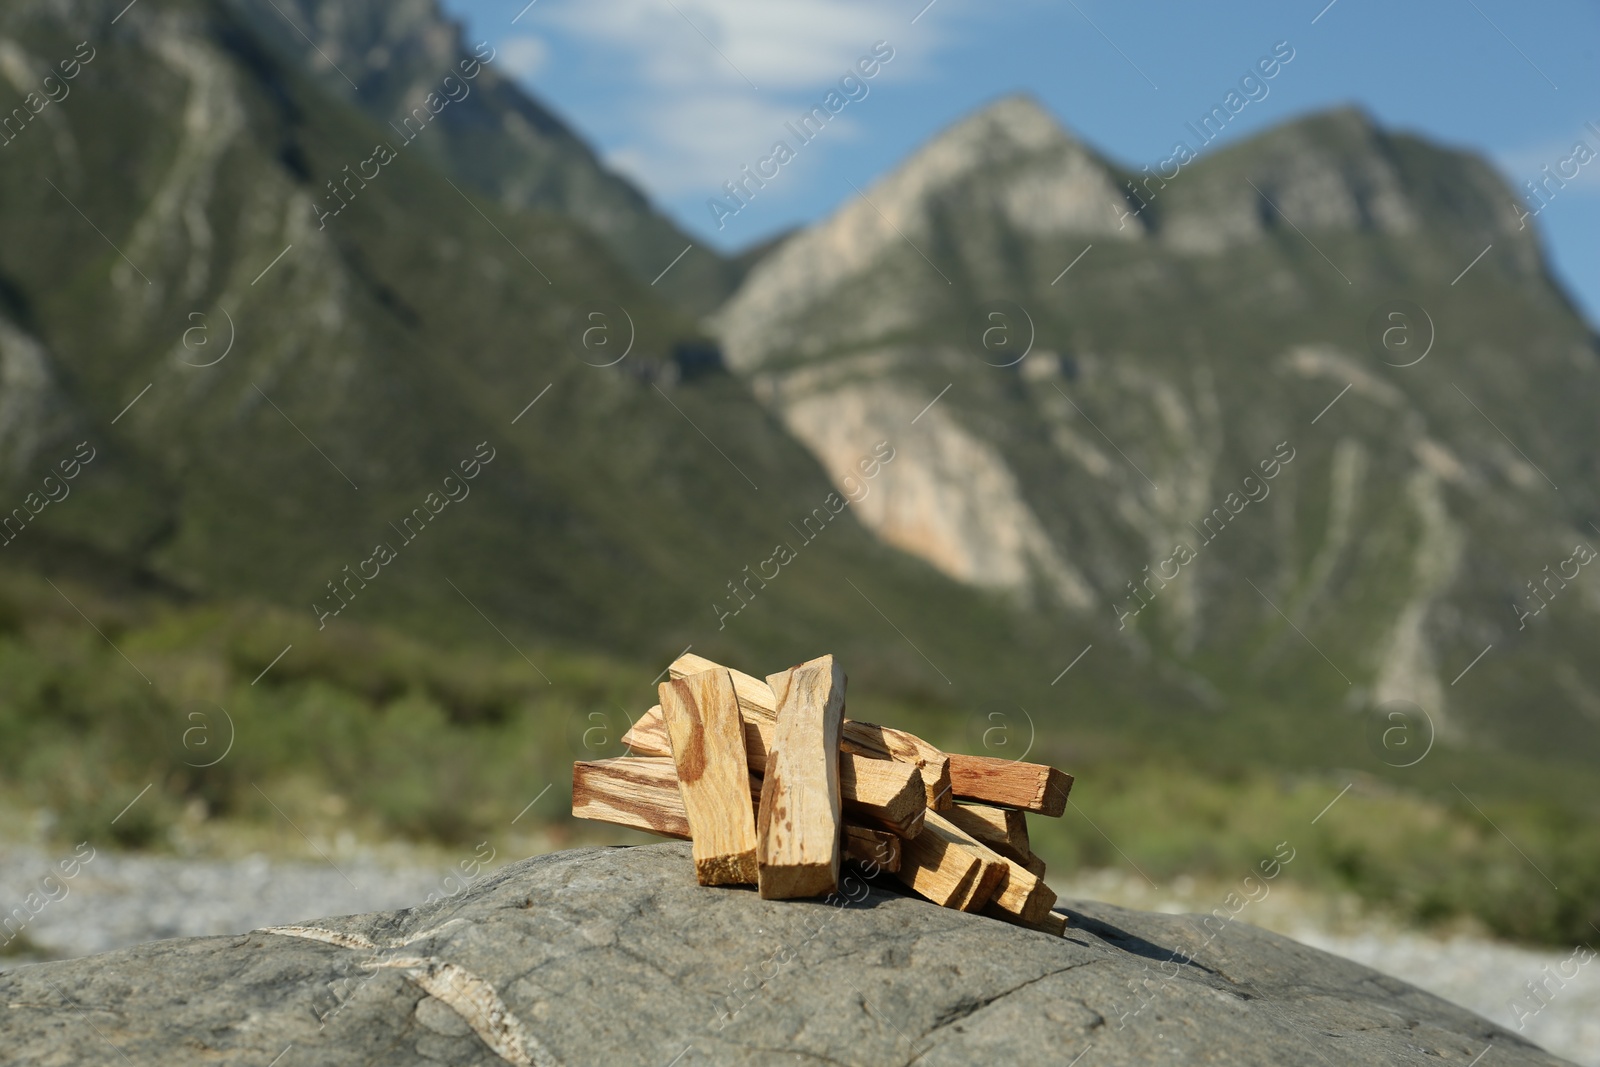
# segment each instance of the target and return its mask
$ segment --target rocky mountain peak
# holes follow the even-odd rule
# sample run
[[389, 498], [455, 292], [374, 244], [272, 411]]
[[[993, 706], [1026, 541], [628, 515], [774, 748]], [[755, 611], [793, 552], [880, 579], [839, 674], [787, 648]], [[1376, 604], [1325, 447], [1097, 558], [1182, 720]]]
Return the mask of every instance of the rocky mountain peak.
[[[833, 328], [878, 336], [902, 325], [903, 302], [885, 303], [822, 328], [815, 321], [774, 332], [773, 319], [787, 319], [790, 309], [806, 307], [893, 260], [905, 260], [913, 284], [944, 284], [922, 252], [929, 247], [955, 247], [963, 258], [995, 264], [998, 270], [1015, 240], [1034, 241], [1081, 235], [1110, 240], [1135, 240], [1145, 235], [1141, 224], [1129, 225], [1126, 201], [1113, 168], [1074, 137], [1031, 95], [1006, 96], [939, 133], [894, 170], [818, 225], [795, 236], [756, 267], [740, 290], [717, 314], [730, 363], [747, 369], [759, 366], [771, 354], [834, 343]], [[907, 283], [885, 283], [898, 292]]]
[[1370, 233], [1405, 238], [1429, 232], [1482, 233], [1485, 241], [1500, 240], [1523, 273], [1537, 273], [1539, 258], [1526, 229], [1519, 236], [1512, 192], [1482, 159], [1381, 127], [1369, 113], [1355, 106], [1343, 106], [1302, 117], [1183, 165], [1159, 166], [1140, 180], [1141, 193], [1151, 201], [1147, 219], [1163, 243], [1177, 252], [1206, 254], [1257, 241], [1290, 224], [1308, 233], [1323, 230]]
[[987, 150], [989, 158], [1007, 151], [1038, 151], [1076, 142], [1056, 118], [1036, 97], [1025, 93], [1017, 93], [1000, 98], [958, 121], [929, 143], [925, 149], [959, 146]]

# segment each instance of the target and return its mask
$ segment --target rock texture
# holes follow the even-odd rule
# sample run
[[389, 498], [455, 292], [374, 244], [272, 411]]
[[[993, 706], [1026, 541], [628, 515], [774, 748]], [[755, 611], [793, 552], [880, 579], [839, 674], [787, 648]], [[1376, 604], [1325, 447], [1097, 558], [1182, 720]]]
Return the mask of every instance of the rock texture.
[[1365, 1064], [1473, 1063], [1489, 1049], [1495, 1065], [1563, 1063], [1464, 1010], [1366, 968], [1238, 923], [1211, 937], [1196, 916], [1156, 916], [1097, 904], [1071, 904], [1069, 936], [1057, 939], [852, 882], [853, 902], [765, 902], [754, 893], [695, 886], [687, 844], [636, 848], [575, 850], [511, 864], [451, 901], [418, 909], [317, 920], [240, 935], [159, 942], [85, 959], [21, 967], [0, 975], [0, 1038], [9, 1061], [48, 1065], [85, 1063], [464, 1064], [1073, 1063]]

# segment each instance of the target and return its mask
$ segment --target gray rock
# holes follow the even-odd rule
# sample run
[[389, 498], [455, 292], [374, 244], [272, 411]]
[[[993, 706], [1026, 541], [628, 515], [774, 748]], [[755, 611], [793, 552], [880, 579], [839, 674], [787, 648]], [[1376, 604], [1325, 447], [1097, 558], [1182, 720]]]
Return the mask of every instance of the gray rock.
[[839, 902], [762, 901], [753, 890], [699, 888], [684, 843], [577, 850], [512, 863], [449, 900], [421, 908], [319, 920], [237, 936], [169, 940], [77, 960], [22, 966], [0, 974], [0, 1059], [39, 1065], [244, 1063], [290, 1067], [318, 1064], [863, 1064], [1126, 1064], [1485, 1064], [1489, 1067], [1564, 1063], [1468, 1011], [1364, 967], [1237, 922], [1212, 935], [1197, 916], [1153, 915], [1093, 903], [1071, 903], [1069, 935], [1059, 938], [944, 909], [850, 877]]

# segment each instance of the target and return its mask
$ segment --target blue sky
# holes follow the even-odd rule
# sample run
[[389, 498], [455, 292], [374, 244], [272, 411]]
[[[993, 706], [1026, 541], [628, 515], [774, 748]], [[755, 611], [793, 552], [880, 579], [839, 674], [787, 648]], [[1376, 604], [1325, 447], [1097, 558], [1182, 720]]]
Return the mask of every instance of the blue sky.
[[[1016, 0], [1002, 5], [950, 0], [627, 0], [442, 0], [475, 40], [488, 39], [502, 51], [497, 63], [553, 108], [700, 241], [734, 251], [794, 225], [819, 219], [953, 121], [996, 97], [1022, 90], [1036, 95], [1077, 135], [1119, 161], [1142, 165], [1166, 158], [1188, 122], [1219, 102], [1257, 60], [1286, 40], [1295, 57], [1227, 128], [1224, 145], [1301, 114], [1337, 104], [1359, 103], [1385, 125], [1491, 157], [1516, 187], [1569, 157], [1580, 139], [1599, 153], [1600, 85], [1600, 4], [1565, 0], [1530, 5], [1509, 0], [1337, 0], [1241, 1], [1219, 12], [1211, 5], [1099, 0]], [[791, 120], [821, 99], [880, 40], [895, 54], [836, 119], [743, 210], [719, 227], [706, 202], [742, 167], [766, 156]], [[1593, 322], [1600, 321], [1600, 167], [1599, 157], [1550, 199], [1536, 220], [1559, 275]]]

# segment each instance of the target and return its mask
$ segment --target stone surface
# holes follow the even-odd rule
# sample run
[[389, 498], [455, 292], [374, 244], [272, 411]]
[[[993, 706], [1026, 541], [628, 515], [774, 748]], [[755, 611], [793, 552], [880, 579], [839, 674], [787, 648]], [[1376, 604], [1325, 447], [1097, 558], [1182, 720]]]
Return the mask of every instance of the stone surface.
[[1495, 1065], [1563, 1063], [1463, 1009], [1348, 961], [1236, 922], [1212, 936], [1197, 916], [1152, 915], [1089, 902], [1064, 905], [1073, 922], [1066, 938], [1054, 938], [849, 881], [853, 902], [761, 901], [753, 890], [701, 888], [694, 881], [687, 844], [576, 850], [510, 864], [450, 900], [422, 908], [318, 920], [243, 935], [163, 941], [78, 960], [24, 966], [0, 973], [0, 1045], [8, 1062], [174, 1064], [503, 1064], [1033, 1063], [1137, 1064], [1471, 1064], [1483, 1056]]

